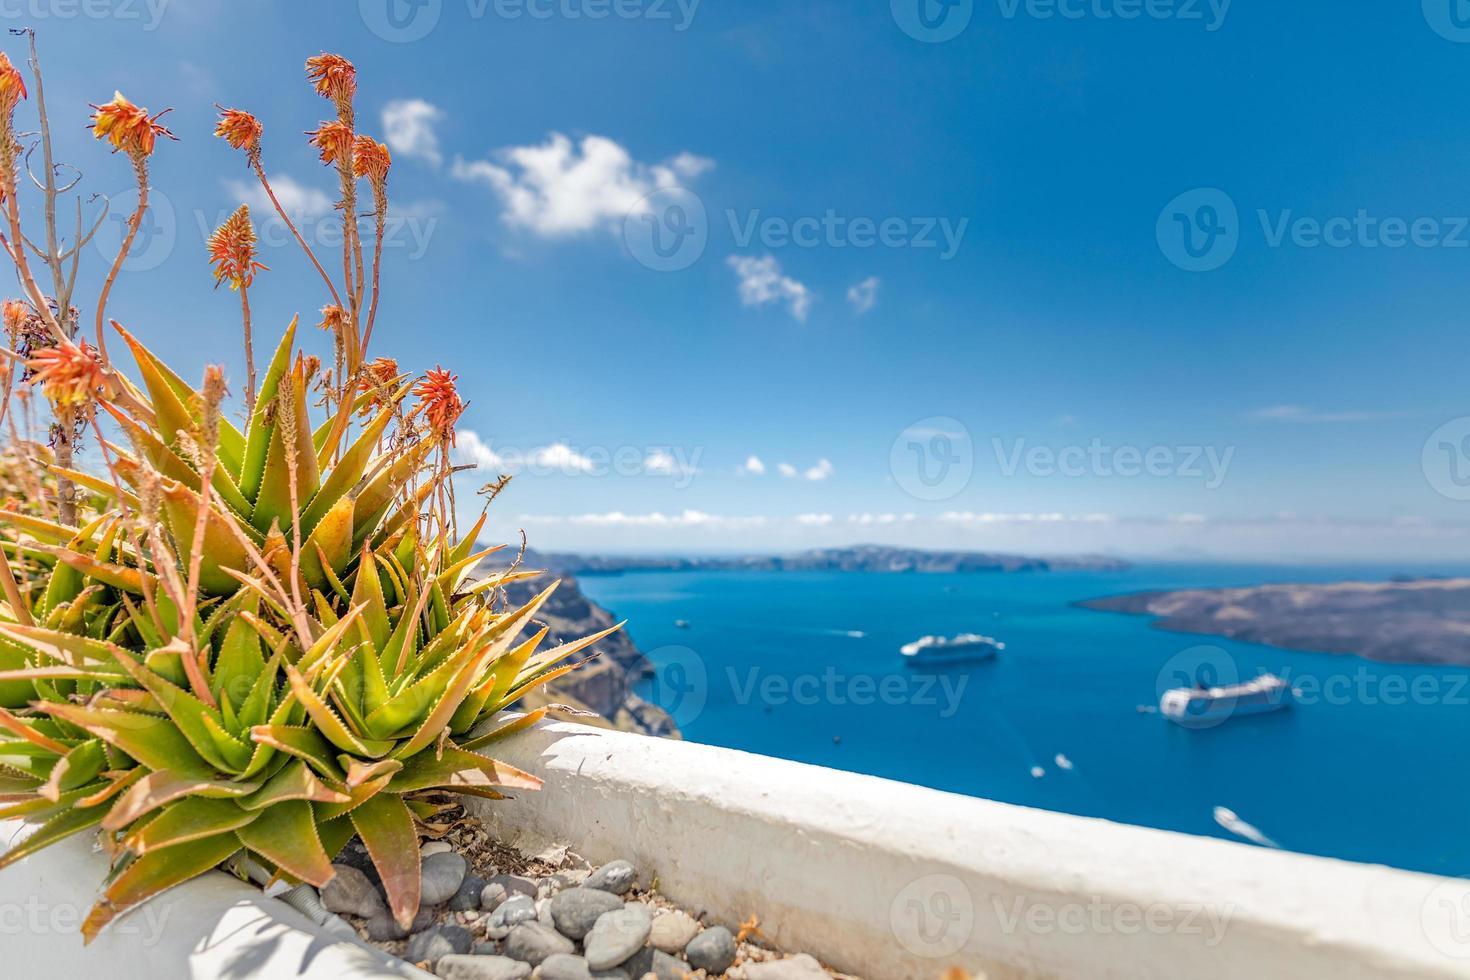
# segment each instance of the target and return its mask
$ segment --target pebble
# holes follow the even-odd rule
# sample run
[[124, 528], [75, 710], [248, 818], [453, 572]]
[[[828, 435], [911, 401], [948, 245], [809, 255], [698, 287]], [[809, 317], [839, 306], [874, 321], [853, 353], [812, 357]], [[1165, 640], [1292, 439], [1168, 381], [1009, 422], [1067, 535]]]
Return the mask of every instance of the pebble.
[[525, 922], [537, 919], [537, 911], [535, 903], [531, 898], [523, 895], [514, 895], [503, 902], [489, 917], [488, 925], [491, 929], [510, 928]]
[[737, 950], [735, 939], [727, 928], [716, 926], [702, 932], [688, 943], [685, 954], [691, 965], [697, 969], [702, 969], [711, 975], [718, 975], [727, 970], [736, 958]]
[[569, 939], [535, 921], [521, 923], [513, 928], [505, 942], [505, 953], [513, 958], [537, 965], [555, 953], [573, 953], [575, 944]]
[[467, 864], [462, 856], [449, 852], [440, 852], [422, 859], [421, 884], [421, 906], [436, 906], [444, 903], [455, 896], [466, 876]]
[[627, 907], [604, 913], [586, 936], [584, 944], [586, 958], [590, 968], [600, 970], [614, 967], [628, 960], [643, 947], [651, 931], [651, 914], [645, 909], [632, 909]]
[[386, 913], [386, 908], [374, 885], [366, 874], [354, 867], [343, 864], [332, 864], [336, 875], [321, 889], [320, 898], [325, 909], [335, 913], [353, 915], [367, 919]]
[[550, 899], [544, 898], [536, 901], [537, 921], [549, 928], [555, 929], [556, 927], [550, 911]]
[[368, 920], [366, 926], [368, 938], [375, 941], [391, 941], [405, 938], [411, 933], [419, 932], [430, 927], [434, 919], [434, 910], [421, 907], [409, 929], [403, 929], [385, 909], [383, 913]]
[[642, 978], [651, 973], [659, 980], [685, 980], [692, 971], [692, 967], [685, 961], [650, 947], [646, 947], [620, 967], [632, 978]]
[[469, 931], [459, 926], [447, 925], [426, 930], [415, 935], [410, 939], [402, 958], [412, 963], [428, 962], [432, 965], [444, 956], [458, 954], [468, 954], [473, 944], [473, 938]]
[[630, 890], [634, 884], [637, 876], [636, 870], [631, 863], [625, 860], [617, 860], [604, 865], [591, 873], [584, 883], [585, 887], [597, 889], [621, 895]]
[[674, 955], [680, 954], [700, 930], [699, 922], [683, 911], [673, 911], [654, 917], [649, 940], [650, 945], [663, 952]]
[[448, 842], [442, 841], [428, 841], [423, 844], [420, 849], [421, 857], [426, 858], [438, 853], [449, 853], [453, 851], [453, 847]]
[[534, 980], [592, 980], [592, 974], [585, 958], [571, 954], [553, 954], [541, 963], [533, 973]]
[[471, 911], [481, 908], [481, 895], [486, 886], [485, 880], [473, 875], [467, 875], [456, 892], [449, 900], [449, 909], [456, 911]]
[[508, 895], [523, 894], [533, 899], [537, 897], [537, 883], [531, 879], [523, 876], [504, 874], [498, 874], [487, 879], [487, 887], [491, 885], [500, 885]]
[[829, 975], [814, 958], [807, 954], [800, 954], [793, 957], [771, 962], [746, 964], [743, 968], [747, 980], [829, 980]]
[[528, 964], [504, 956], [492, 955], [448, 955], [439, 960], [435, 970], [436, 974], [444, 980], [524, 980], [531, 975], [532, 969]]
[[480, 908], [486, 911], [493, 911], [509, 897], [509, 893], [503, 884], [496, 882], [488, 882], [483, 886], [480, 896]]
[[595, 889], [578, 887], [563, 891], [550, 900], [550, 913], [556, 929], [564, 935], [576, 940], [583, 940], [602, 914], [624, 907], [619, 897], [608, 892]]

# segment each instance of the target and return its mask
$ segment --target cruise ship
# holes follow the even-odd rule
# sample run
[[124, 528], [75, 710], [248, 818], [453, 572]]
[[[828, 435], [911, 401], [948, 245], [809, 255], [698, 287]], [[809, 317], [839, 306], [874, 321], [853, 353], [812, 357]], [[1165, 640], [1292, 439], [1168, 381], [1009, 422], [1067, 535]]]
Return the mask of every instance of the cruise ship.
[[1266, 673], [1247, 683], [1216, 687], [1179, 688], [1166, 691], [1160, 699], [1159, 710], [1165, 717], [1187, 727], [1202, 727], [1217, 724], [1233, 716], [1265, 713], [1289, 707], [1293, 702], [1293, 693], [1287, 682], [1274, 674]]
[[1004, 648], [1004, 644], [990, 637], [967, 632], [953, 637], [926, 636], [901, 647], [900, 651], [908, 666], [946, 666], [992, 660]]

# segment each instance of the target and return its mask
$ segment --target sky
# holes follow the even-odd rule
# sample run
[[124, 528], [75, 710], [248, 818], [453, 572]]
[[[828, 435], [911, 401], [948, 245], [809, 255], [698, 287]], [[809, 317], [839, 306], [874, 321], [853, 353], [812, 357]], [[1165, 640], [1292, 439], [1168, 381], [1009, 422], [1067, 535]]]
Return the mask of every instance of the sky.
[[[107, 310], [194, 376], [212, 362], [243, 378], [236, 297], [212, 288], [203, 239], [241, 201], [253, 205], [268, 266], [250, 293], [259, 335], [267, 338], [296, 314], [315, 324], [324, 289], [261, 199], [241, 156], [211, 134], [215, 103], [248, 109], [265, 121], [264, 166], [310, 241], [331, 251], [335, 187], [302, 136], [330, 112], [304, 81], [303, 60], [329, 50], [357, 63], [359, 128], [387, 141], [394, 155], [383, 303], [373, 347], [409, 368], [451, 367], [471, 404], [460, 426], [459, 458], [516, 477], [492, 510], [491, 537], [526, 532], [543, 549], [660, 552], [780, 550], [861, 542], [1006, 551], [1255, 560], [1458, 560], [1470, 541], [1470, 403], [1465, 386], [1470, 136], [1470, 26], [1453, 0], [1390, 4], [1356, 0], [810, 0], [255, 0], [0, 0], [0, 21], [37, 28], [60, 157], [80, 168], [86, 214], [101, 191], [125, 209], [132, 174], [85, 129], [88, 107], [119, 90], [163, 117], [178, 137], [153, 157], [154, 217]], [[83, 262], [83, 306], [92, 300], [121, 231], [109, 218]]]

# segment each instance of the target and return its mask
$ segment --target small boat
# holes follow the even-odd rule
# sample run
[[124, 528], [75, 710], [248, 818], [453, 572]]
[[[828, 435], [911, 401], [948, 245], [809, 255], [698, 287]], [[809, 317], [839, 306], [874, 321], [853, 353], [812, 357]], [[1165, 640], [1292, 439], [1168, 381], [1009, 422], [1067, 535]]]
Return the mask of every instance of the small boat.
[[685, 619], [676, 619], [674, 622], [674, 626], [679, 629], [690, 629], [691, 625], [689, 621]]
[[1202, 727], [1218, 724], [1233, 716], [1265, 713], [1289, 707], [1293, 702], [1293, 694], [1288, 682], [1268, 672], [1247, 683], [1218, 687], [1179, 688], [1166, 691], [1160, 699], [1159, 710], [1167, 718], [1186, 727]]
[[926, 636], [901, 647], [900, 651], [908, 666], [944, 666], [993, 660], [1005, 645], [990, 637], [971, 633], [951, 637]]

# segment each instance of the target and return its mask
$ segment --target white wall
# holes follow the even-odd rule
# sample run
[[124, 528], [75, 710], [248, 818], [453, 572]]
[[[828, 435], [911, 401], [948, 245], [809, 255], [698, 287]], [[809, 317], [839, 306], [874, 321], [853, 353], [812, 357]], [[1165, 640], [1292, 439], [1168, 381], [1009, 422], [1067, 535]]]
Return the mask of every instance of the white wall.
[[594, 863], [624, 856], [657, 877], [663, 893], [728, 925], [754, 912], [773, 941], [872, 980], [932, 980], [951, 964], [986, 972], [991, 980], [1042, 977], [1182, 980], [1304, 978], [1470, 977], [1470, 883], [1299, 855], [974, 799], [869, 777], [683, 742], [556, 724], [526, 732], [494, 747], [492, 755], [544, 777], [546, 788], [505, 802], [469, 800], [469, 806], [507, 837], [529, 847], [569, 842]]

